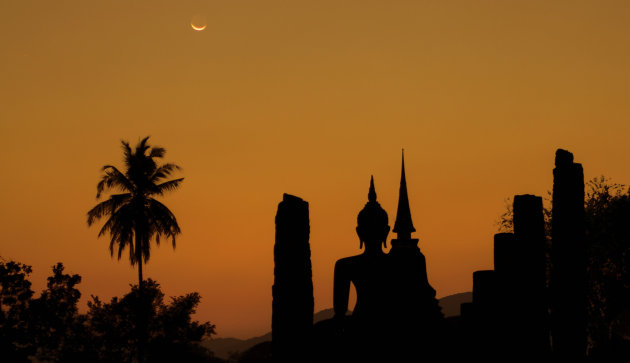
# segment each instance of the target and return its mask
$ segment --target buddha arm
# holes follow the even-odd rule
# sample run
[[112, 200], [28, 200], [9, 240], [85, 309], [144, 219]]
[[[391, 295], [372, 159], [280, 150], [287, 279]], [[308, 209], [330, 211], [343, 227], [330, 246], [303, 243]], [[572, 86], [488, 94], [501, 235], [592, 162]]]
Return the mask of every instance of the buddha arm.
[[344, 317], [348, 308], [348, 304], [350, 288], [350, 280], [346, 265], [340, 259], [335, 265], [334, 278], [333, 303], [335, 318], [340, 319]]

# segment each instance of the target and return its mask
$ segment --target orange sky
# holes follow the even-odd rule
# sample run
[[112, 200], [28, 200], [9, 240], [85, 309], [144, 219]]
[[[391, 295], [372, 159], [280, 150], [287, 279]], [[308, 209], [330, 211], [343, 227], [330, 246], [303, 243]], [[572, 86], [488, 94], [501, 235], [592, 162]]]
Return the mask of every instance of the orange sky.
[[[270, 331], [275, 210], [285, 191], [310, 202], [311, 243], [316, 310], [331, 307], [334, 260], [360, 252], [355, 230], [357, 214], [366, 202], [370, 174], [374, 174], [377, 193], [393, 224], [400, 171], [400, 149], [405, 148], [411, 209], [421, 248], [427, 258], [429, 280], [440, 296], [471, 290], [473, 270], [492, 268], [492, 237], [508, 196], [525, 193], [544, 195], [551, 189], [554, 151], [558, 147], [569, 148], [584, 165], [586, 178], [604, 174], [617, 182], [630, 183], [630, 66], [630, 3], [626, 1], [389, 1], [347, 0], [87, 1], [0, 1], [0, 164], [3, 168], [0, 195], [0, 256], [33, 265], [34, 288], [40, 292], [53, 264], [62, 260], [68, 271], [82, 275], [83, 306], [92, 293], [106, 299], [123, 294], [138, 277], [126, 259], [110, 259], [107, 238], [97, 239], [98, 227], [87, 228], [85, 214], [94, 204], [100, 166], [111, 163], [122, 166], [120, 140], [135, 141], [150, 134], [152, 144], [167, 147], [166, 159], [183, 165], [184, 185], [163, 200], [177, 216], [183, 231], [175, 252], [167, 244], [153, 250], [145, 275], [160, 282], [167, 297], [198, 290], [203, 298], [196, 318], [216, 323], [219, 336], [249, 337]], [[194, 32], [188, 23], [194, 17], [206, 17], [207, 29]]]

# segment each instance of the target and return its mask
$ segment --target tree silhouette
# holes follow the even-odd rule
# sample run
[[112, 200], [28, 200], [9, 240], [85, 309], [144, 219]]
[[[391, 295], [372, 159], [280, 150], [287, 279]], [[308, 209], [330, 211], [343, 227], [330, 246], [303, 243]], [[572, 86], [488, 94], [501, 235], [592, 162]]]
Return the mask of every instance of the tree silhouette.
[[94, 296], [88, 303], [87, 319], [90, 325], [96, 361], [127, 362], [133, 361], [133, 348], [135, 340], [133, 333], [136, 328], [133, 322], [138, 320], [136, 307], [139, 303], [144, 306], [143, 313], [147, 318], [147, 346], [146, 357], [149, 362], [213, 362], [212, 353], [200, 345], [202, 339], [215, 334], [215, 325], [205, 322], [199, 322], [191, 319], [200, 301], [200, 295], [195, 292], [176, 297], [171, 297], [169, 303], [165, 302], [165, 297], [158, 283], [149, 278], [145, 282], [142, 301], [138, 301], [138, 285], [132, 286], [130, 291], [121, 298], [115, 297], [108, 303]]
[[65, 274], [63, 263], [58, 263], [52, 267], [53, 274], [47, 278], [47, 288], [43, 290], [39, 298], [31, 300], [29, 306], [29, 334], [35, 349], [35, 356], [39, 361], [54, 362], [79, 361], [92, 361], [91, 357], [84, 349], [85, 341], [88, 333], [84, 324], [86, 318], [78, 313], [78, 302], [81, 294], [77, 287], [82, 278], [77, 274]]
[[166, 151], [163, 147], [150, 147], [147, 142], [150, 137], [146, 137], [138, 143], [133, 151], [128, 142], [122, 141], [126, 169], [124, 173], [114, 166], [106, 164], [102, 169], [104, 173], [97, 185], [97, 199], [107, 190], [124, 192], [119, 194], [111, 194], [108, 199], [98, 204], [87, 213], [87, 224], [91, 225], [105, 216], [110, 216], [99, 232], [99, 237], [109, 232], [111, 238], [109, 247], [112, 257], [117, 246], [119, 260], [125, 248], [129, 247], [129, 257], [131, 265], [138, 264], [138, 276], [140, 290], [143, 284], [142, 263], [148, 263], [150, 255], [150, 242], [155, 236], [155, 242], [159, 245], [161, 237], [171, 238], [173, 247], [175, 248], [176, 237], [181, 231], [176, 219], [172, 212], [163, 204], [153, 198], [178, 188], [184, 178], [163, 181], [174, 171], [181, 168], [175, 164], [169, 163], [158, 165], [153, 158], [163, 158]]
[[30, 335], [28, 331], [29, 303], [33, 295], [31, 287], [31, 283], [28, 278], [32, 271], [31, 266], [13, 261], [5, 261], [0, 257], [0, 345], [1, 359], [13, 362], [29, 362], [28, 356], [34, 352], [33, 346], [30, 343]]
[[5, 362], [138, 362], [137, 350], [140, 338], [137, 323], [142, 322], [146, 331], [146, 354], [140, 357], [150, 362], [189, 362], [226, 363], [201, 345], [202, 339], [215, 335], [215, 325], [191, 319], [202, 297], [194, 292], [167, 300], [158, 283], [150, 279], [145, 280], [142, 295], [136, 283], [123, 297], [113, 297], [110, 302], [103, 302], [93, 294], [85, 314], [79, 312], [78, 304], [81, 293], [78, 288], [82, 277], [77, 274], [66, 274], [62, 263], [55, 264], [40, 297], [34, 298], [29, 279], [32, 270], [30, 266], [14, 261], [6, 261], [0, 256], [0, 361]]
[[587, 245], [589, 250], [588, 270], [588, 307], [591, 318], [588, 323], [591, 355], [604, 358], [613, 354], [622, 354], [622, 349], [626, 349], [624, 354], [627, 358], [629, 342], [626, 337], [630, 332], [630, 229], [627, 224], [630, 219], [630, 189], [625, 185], [615, 183], [603, 176], [589, 181], [586, 186], [585, 216]]
[[147, 142], [149, 137], [145, 137], [136, 146], [134, 152], [127, 141], [122, 141], [126, 169], [124, 173], [112, 165], [105, 165], [102, 169], [104, 173], [97, 185], [97, 200], [104, 191], [123, 191], [118, 194], [111, 194], [108, 199], [98, 204], [87, 213], [87, 224], [91, 225], [102, 217], [109, 216], [98, 235], [99, 237], [109, 232], [111, 238], [109, 247], [112, 257], [117, 246], [119, 260], [125, 248], [129, 247], [129, 257], [131, 265], [138, 264], [138, 319], [137, 323], [138, 339], [138, 361], [144, 362], [144, 346], [146, 339], [146, 318], [144, 308], [142, 263], [147, 263], [150, 256], [150, 243], [153, 238], [158, 246], [161, 238], [170, 238], [175, 249], [176, 236], [181, 232], [175, 216], [165, 205], [153, 198], [178, 188], [184, 178], [164, 180], [180, 167], [170, 162], [159, 166], [153, 158], [163, 158], [166, 151], [163, 147], [150, 147]]

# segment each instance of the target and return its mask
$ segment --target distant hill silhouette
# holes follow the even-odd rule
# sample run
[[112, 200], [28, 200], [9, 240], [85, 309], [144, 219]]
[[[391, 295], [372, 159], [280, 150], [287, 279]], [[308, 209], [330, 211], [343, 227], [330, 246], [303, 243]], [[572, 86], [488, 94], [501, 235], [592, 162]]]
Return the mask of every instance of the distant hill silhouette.
[[271, 341], [271, 332], [264, 335], [244, 340], [235, 338], [215, 338], [203, 341], [202, 345], [212, 351], [217, 358], [228, 359], [231, 354], [236, 353], [243, 352], [256, 345], [264, 342]]
[[[216, 357], [224, 359], [228, 359], [232, 353], [237, 353], [244, 352], [252, 347], [264, 342], [271, 341], [271, 332], [260, 336], [248, 339], [226, 338], [216, 338], [204, 341], [202, 344], [213, 352]], [[465, 292], [447, 296], [439, 299], [439, 304], [445, 317], [460, 316], [460, 304], [466, 302], [472, 302], [472, 292]], [[334, 314], [333, 308], [318, 311], [314, 316], [314, 323], [332, 318]]]

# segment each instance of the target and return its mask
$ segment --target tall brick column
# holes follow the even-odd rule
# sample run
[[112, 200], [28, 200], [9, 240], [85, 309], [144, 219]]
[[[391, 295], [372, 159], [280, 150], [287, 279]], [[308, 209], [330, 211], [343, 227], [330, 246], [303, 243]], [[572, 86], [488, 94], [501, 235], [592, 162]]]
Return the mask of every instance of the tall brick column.
[[527, 352], [533, 357], [543, 357], [549, 353], [550, 345], [547, 310], [548, 312], [548, 298], [546, 284], [546, 241], [544, 223], [542, 198], [534, 195], [518, 195], [514, 197], [513, 212], [514, 235], [519, 251], [518, 257], [515, 262], [518, 272], [515, 277], [521, 298], [518, 300], [520, 305], [518, 319], [521, 319], [517, 324], [522, 334], [522, 349]]
[[586, 288], [586, 251], [584, 221], [584, 179], [582, 165], [573, 162], [573, 154], [565, 150], [557, 149], [555, 160], [553, 195], [552, 226], [552, 247], [551, 251], [552, 271], [550, 285], [552, 297], [552, 334], [554, 355], [561, 359], [576, 361], [583, 358], [586, 353], [586, 321], [587, 309], [585, 292]]
[[276, 236], [274, 250], [274, 284], [272, 288], [273, 301], [272, 306], [272, 352], [274, 362], [304, 362], [309, 361], [311, 336], [312, 332], [314, 303], [309, 238], [310, 231], [308, 203], [295, 196], [284, 194], [283, 200], [279, 205], [275, 221], [276, 225]]

